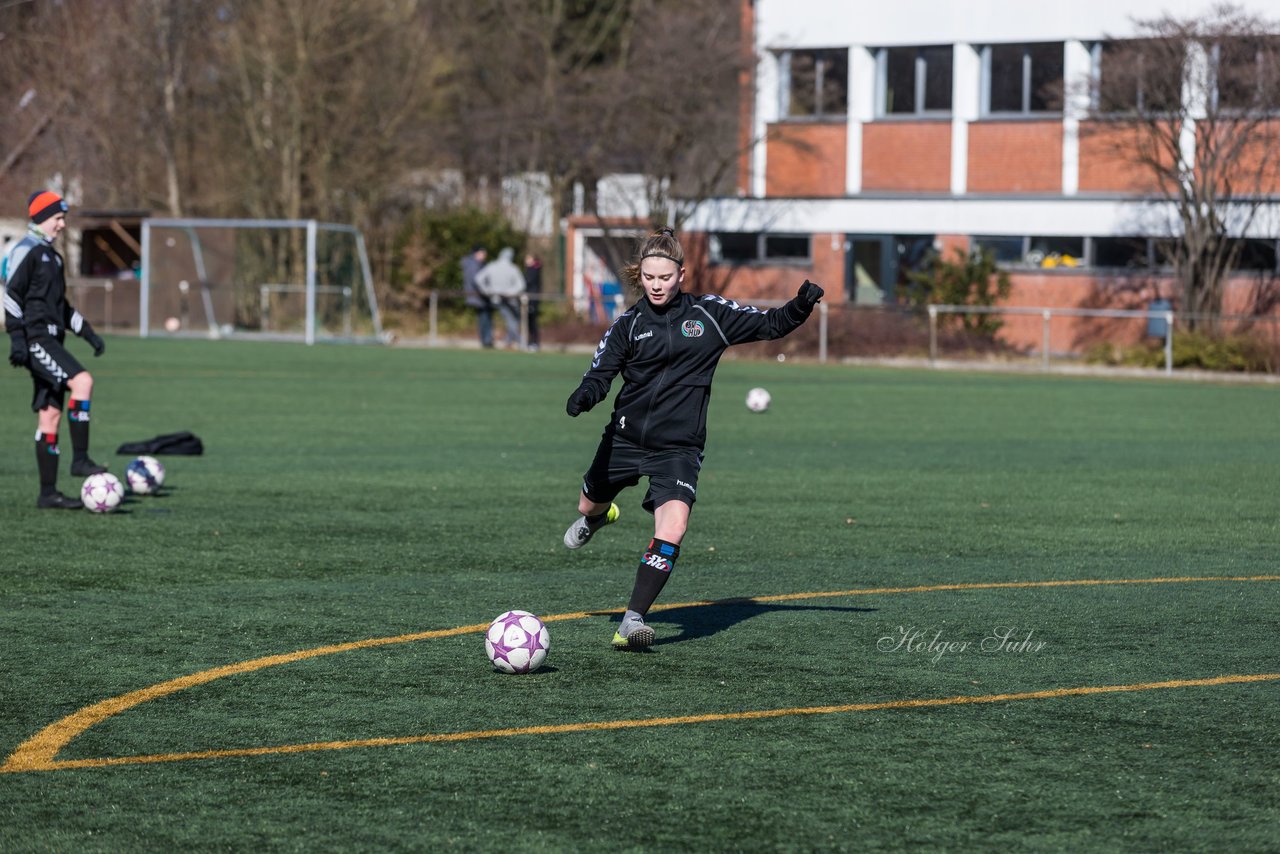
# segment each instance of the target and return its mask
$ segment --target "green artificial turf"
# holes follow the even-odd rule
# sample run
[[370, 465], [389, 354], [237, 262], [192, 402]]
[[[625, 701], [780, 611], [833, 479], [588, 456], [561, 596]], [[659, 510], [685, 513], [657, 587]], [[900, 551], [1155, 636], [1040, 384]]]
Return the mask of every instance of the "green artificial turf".
[[[38, 511], [26, 373], [0, 373], [1, 626], [0, 761], [61, 718], [136, 690], [269, 655], [287, 658], [155, 697], [103, 717], [60, 746], [56, 762], [158, 757], [159, 761], [0, 773], [0, 850], [728, 850], [1130, 850], [1275, 848], [1280, 817], [1280, 680], [1203, 684], [1212, 677], [1280, 674], [1272, 643], [1280, 611], [1277, 574], [1280, 396], [1267, 386], [929, 372], [730, 360], [718, 372], [698, 501], [674, 576], [651, 619], [659, 638], [650, 653], [615, 653], [608, 644], [652, 528], [637, 487], [621, 496], [622, 519], [576, 553], [560, 545], [608, 406], [571, 421], [562, 409], [589, 356], [114, 338], [94, 371], [93, 453], [122, 474], [117, 444], [186, 429], [205, 440], [204, 457], [168, 457], [165, 494], [131, 498], [116, 515]], [[481, 625], [511, 607], [549, 617], [552, 653], [539, 673], [509, 677], [491, 670], [475, 630], [413, 640], [420, 633]], [[771, 411], [752, 415], [742, 399], [757, 384], [773, 393]], [[376, 639], [387, 641], [310, 657], [289, 654]], [[1120, 692], [1018, 696], [1101, 686], [1130, 686]], [[415, 737], [500, 731], [453, 742]], [[989, 699], [910, 707], [904, 700]], [[1078, 580], [1142, 583], [1043, 585]]]

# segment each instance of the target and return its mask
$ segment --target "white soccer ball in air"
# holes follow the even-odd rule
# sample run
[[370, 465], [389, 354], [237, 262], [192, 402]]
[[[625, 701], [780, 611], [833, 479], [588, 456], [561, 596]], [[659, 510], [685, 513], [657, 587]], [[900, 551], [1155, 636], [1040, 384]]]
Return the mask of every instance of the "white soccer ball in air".
[[746, 405], [749, 410], [753, 412], [760, 413], [767, 411], [771, 403], [771, 395], [766, 389], [758, 387], [750, 390], [746, 397]]
[[485, 647], [488, 658], [498, 670], [510, 674], [528, 673], [540, 667], [545, 660], [550, 644], [549, 633], [541, 620], [529, 612], [521, 610], [512, 610], [503, 613], [492, 621], [486, 633]]
[[152, 456], [139, 456], [129, 463], [125, 473], [125, 478], [130, 491], [137, 494], [155, 494], [163, 484], [165, 476], [164, 465]]
[[181, 321], [176, 317], [171, 316], [165, 321], [164, 328], [171, 333], [177, 333], [181, 328]]
[[89, 476], [84, 482], [81, 489], [81, 499], [85, 507], [92, 512], [101, 513], [111, 512], [118, 507], [124, 497], [124, 488], [120, 480], [110, 473], [100, 473]]

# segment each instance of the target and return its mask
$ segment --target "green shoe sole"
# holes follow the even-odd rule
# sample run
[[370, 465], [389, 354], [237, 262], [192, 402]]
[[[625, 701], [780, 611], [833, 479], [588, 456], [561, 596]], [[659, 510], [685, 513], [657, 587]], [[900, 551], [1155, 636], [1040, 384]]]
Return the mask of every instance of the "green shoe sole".
[[624, 650], [645, 648], [651, 646], [655, 638], [655, 631], [647, 625], [634, 629], [628, 637], [623, 637], [619, 632], [615, 632], [612, 641], [612, 645], [615, 649]]

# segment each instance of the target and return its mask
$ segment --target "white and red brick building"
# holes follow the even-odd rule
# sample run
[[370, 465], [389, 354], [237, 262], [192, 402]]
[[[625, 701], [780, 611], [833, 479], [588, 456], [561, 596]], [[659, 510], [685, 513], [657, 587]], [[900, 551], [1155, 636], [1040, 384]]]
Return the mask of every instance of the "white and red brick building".
[[[1168, 213], [1157, 203], [1151, 176], [1118, 154], [1109, 137], [1120, 127], [1095, 118], [1088, 82], [1106, 73], [1104, 47], [1138, 33], [1136, 21], [1171, 14], [1185, 19], [1210, 14], [1210, 0], [1075, 0], [1067, 4], [1020, 0], [896, 0], [890, 4], [830, 0], [743, 0], [744, 31], [752, 34], [754, 73], [744, 87], [742, 154], [736, 196], [704, 201], [683, 227], [710, 287], [725, 281], [737, 299], [784, 298], [805, 275], [825, 283], [831, 303], [875, 304], [893, 300], [907, 268], [927, 250], [980, 245], [992, 248], [1015, 280], [1009, 305], [1056, 307], [1092, 306], [1137, 307], [1165, 288], [1157, 246], [1169, 236]], [[1250, 227], [1248, 265], [1229, 285], [1225, 310], [1242, 310], [1258, 276], [1275, 274], [1279, 233], [1275, 219], [1263, 216]], [[1151, 282], [1147, 288], [1116, 288], [1118, 280]], [[1251, 0], [1252, 10], [1266, 16], [1272, 4]], [[1261, 188], [1280, 199], [1280, 185]]]

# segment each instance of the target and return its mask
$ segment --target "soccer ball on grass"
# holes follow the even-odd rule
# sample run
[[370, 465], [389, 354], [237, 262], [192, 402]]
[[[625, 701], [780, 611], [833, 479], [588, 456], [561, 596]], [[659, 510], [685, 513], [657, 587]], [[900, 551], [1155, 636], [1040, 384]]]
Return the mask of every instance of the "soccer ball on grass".
[[155, 494], [164, 483], [165, 475], [165, 470], [162, 464], [152, 456], [139, 456], [129, 463], [125, 473], [128, 486], [131, 492], [138, 494]]
[[100, 473], [89, 476], [84, 482], [81, 489], [81, 499], [86, 509], [96, 513], [106, 513], [114, 511], [122, 501], [124, 494], [124, 488], [119, 479], [109, 473]]
[[486, 634], [485, 647], [488, 658], [498, 670], [510, 674], [528, 673], [540, 667], [545, 660], [550, 644], [549, 633], [541, 620], [529, 612], [521, 610], [510, 610], [500, 615], [491, 622]]
[[750, 390], [746, 397], [746, 405], [749, 410], [753, 412], [760, 413], [767, 411], [771, 402], [771, 395], [766, 389], [758, 387]]

